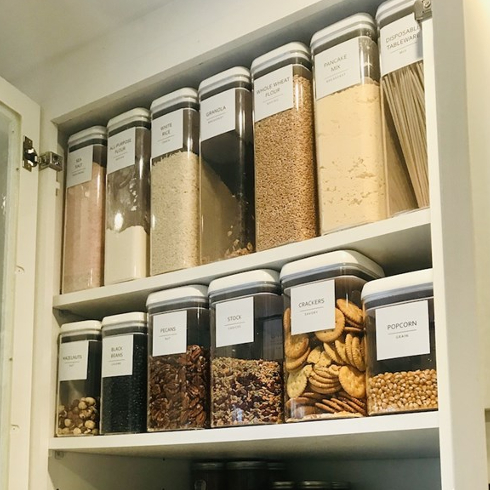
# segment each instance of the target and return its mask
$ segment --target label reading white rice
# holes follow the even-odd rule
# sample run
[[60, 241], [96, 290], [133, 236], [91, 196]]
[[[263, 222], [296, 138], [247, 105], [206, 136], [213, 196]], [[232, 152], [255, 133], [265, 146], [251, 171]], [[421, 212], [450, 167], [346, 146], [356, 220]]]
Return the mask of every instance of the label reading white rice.
[[183, 117], [184, 113], [183, 109], [180, 109], [161, 116], [152, 120], [151, 139], [151, 153], [152, 159], [172, 152], [183, 148]]

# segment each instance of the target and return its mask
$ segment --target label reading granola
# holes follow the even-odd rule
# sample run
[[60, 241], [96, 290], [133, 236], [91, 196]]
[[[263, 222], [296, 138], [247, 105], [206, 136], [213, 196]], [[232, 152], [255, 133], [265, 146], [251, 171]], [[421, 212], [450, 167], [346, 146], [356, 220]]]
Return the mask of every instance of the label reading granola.
[[327, 280], [305, 285], [292, 287], [291, 290], [291, 334], [296, 335], [302, 333], [308, 333], [323, 330], [335, 329], [335, 280]]
[[221, 347], [254, 342], [254, 302], [252, 297], [235, 300], [217, 303], [216, 308], [216, 347]]
[[200, 132], [201, 142], [213, 137], [235, 130], [236, 118], [236, 108], [235, 103], [236, 93], [236, 89], [231, 89], [213, 96], [200, 102]]
[[153, 316], [153, 326], [152, 355], [157, 356], [177, 354], [185, 353], [187, 348], [187, 311], [178, 311], [176, 312], [164, 313]]
[[103, 338], [102, 349], [102, 377], [128, 376], [133, 374], [133, 335], [116, 335], [114, 336]]
[[88, 358], [88, 353], [89, 341], [79, 341], [63, 343], [60, 345], [59, 356], [59, 380], [62, 381], [85, 380], [87, 378]]

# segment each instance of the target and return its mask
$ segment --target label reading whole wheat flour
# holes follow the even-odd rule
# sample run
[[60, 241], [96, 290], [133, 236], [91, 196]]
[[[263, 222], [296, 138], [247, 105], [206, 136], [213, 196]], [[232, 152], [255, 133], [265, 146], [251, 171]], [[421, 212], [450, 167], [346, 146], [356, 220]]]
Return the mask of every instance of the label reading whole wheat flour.
[[85, 380], [87, 378], [88, 358], [88, 353], [89, 341], [74, 341], [76, 342], [61, 343], [59, 351], [59, 381]]
[[200, 127], [201, 141], [203, 141], [230, 131], [235, 130], [236, 112], [235, 102], [236, 96], [236, 89], [231, 89], [224, 92], [208, 98], [200, 102]]
[[102, 377], [106, 377], [125, 376], [132, 375], [133, 371], [133, 335], [117, 335], [115, 336], [103, 338], [102, 351]]
[[184, 112], [182, 108], [178, 110], [161, 116], [152, 120], [151, 139], [151, 151], [152, 159], [179, 150], [183, 148], [183, 125], [184, 127], [183, 118]]
[[293, 107], [293, 69], [292, 65], [288, 65], [258, 78], [254, 82], [254, 119], [256, 122]]
[[347, 88], [361, 83], [361, 70], [359, 64], [359, 40], [354, 38], [324, 51], [314, 57], [315, 69], [315, 92], [317, 100], [334, 93]]
[[382, 360], [429, 354], [430, 350], [429, 325], [429, 317], [428, 300], [423, 300], [409, 303], [381, 308], [377, 309], [375, 313], [376, 325], [377, 360]]
[[66, 187], [68, 188], [88, 182], [92, 179], [93, 155], [93, 146], [88, 146], [68, 153]]
[[136, 128], [130, 128], [114, 135], [108, 138], [108, 149], [107, 172], [109, 174], [121, 169], [134, 165], [135, 161], [135, 148]]
[[157, 356], [177, 354], [185, 353], [187, 348], [187, 311], [174, 312], [158, 314], [153, 317], [153, 328], [152, 355]]
[[382, 76], [423, 59], [422, 48], [422, 31], [420, 25], [415, 19], [413, 14], [410, 14], [392, 23], [387, 25], [380, 30], [380, 38], [379, 42], [380, 48], [381, 70]]
[[291, 333], [294, 335], [313, 332], [321, 330], [330, 330], [335, 328], [335, 280], [327, 280], [291, 288]]
[[254, 342], [254, 303], [252, 297], [246, 298], [218, 303], [216, 306], [216, 347], [221, 347]]

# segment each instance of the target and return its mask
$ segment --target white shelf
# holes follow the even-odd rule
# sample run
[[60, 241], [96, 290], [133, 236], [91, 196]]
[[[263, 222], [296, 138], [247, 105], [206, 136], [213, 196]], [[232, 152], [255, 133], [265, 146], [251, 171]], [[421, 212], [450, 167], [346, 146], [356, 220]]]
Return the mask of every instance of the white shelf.
[[421, 413], [389, 415], [367, 418], [315, 421], [266, 426], [238, 427], [192, 431], [184, 431], [89, 437], [73, 437], [51, 438], [49, 446], [50, 450], [84, 453], [130, 456], [204, 458], [253, 457], [272, 455], [276, 457], [286, 457], [301, 454], [302, 457], [311, 456], [333, 459], [341, 458], [358, 459], [439, 457], [439, 420], [438, 411]]
[[133, 311], [144, 310], [147, 297], [151, 292], [174, 286], [189, 284], [208, 284], [214, 278], [248, 270], [266, 267], [278, 270], [287, 262], [324, 252], [341, 249], [352, 249], [363, 253], [383, 266], [387, 275], [431, 267], [430, 212], [429, 208], [402, 214], [392, 218], [340, 231], [302, 242], [290, 244], [273, 249], [206, 265], [115, 285], [107, 286], [95, 289], [55, 296], [52, 304], [56, 310], [68, 311], [74, 314], [93, 319], [101, 318], [106, 315]]

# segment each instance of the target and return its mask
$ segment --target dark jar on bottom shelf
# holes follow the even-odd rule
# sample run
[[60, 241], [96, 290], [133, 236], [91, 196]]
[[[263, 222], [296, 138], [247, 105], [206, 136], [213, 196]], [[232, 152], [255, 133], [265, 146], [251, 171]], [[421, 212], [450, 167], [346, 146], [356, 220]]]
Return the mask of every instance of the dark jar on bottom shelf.
[[227, 487], [226, 482], [225, 463], [218, 461], [204, 461], [200, 462], [194, 462], [191, 466], [191, 481], [190, 490], [226, 490]]
[[105, 434], [128, 433], [138, 433], [146, 431], [147, 384], [147, 327], [146, 313], [137, 312], [105, 317], [102, 322], [102, 381], [101, 404], [101, 433]]
[[229, 489], [238, 490], [268, 490], [268, 482], [267, 463], [264, 461], [231, 461], [226, 464], [227, 486]]

